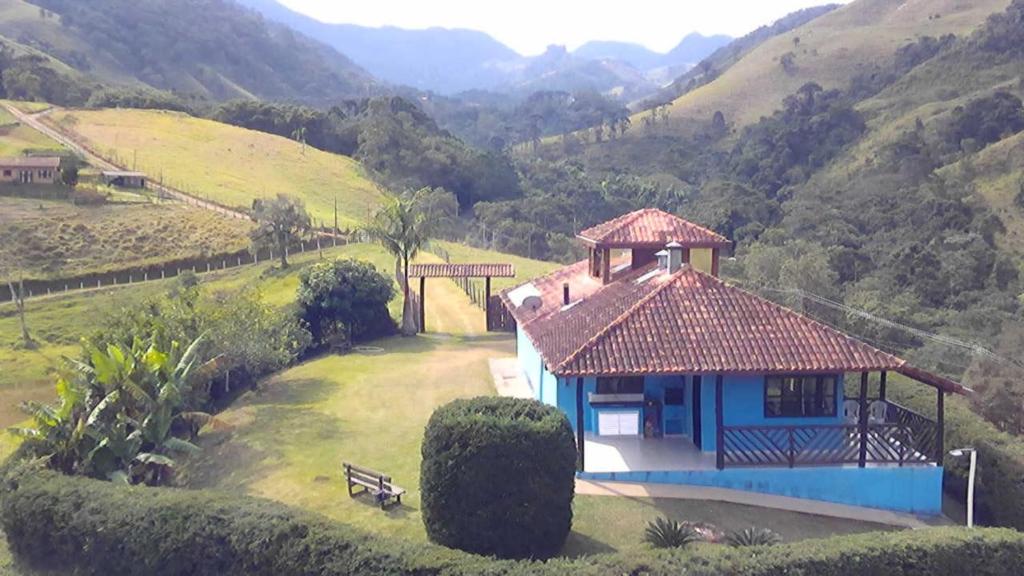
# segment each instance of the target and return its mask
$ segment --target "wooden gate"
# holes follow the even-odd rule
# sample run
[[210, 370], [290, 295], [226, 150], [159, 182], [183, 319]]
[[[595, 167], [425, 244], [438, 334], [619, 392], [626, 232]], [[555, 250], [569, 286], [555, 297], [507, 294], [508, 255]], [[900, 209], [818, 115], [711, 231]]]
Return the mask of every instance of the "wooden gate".
[[491, 332], [507, 332], [514, 333], [516, 330], [516, 324], [515, 320], [504, 303], [498, 295], [490, 296], [489, 305], [487, 308], [488, 313], [487, 324], [487, 330]]

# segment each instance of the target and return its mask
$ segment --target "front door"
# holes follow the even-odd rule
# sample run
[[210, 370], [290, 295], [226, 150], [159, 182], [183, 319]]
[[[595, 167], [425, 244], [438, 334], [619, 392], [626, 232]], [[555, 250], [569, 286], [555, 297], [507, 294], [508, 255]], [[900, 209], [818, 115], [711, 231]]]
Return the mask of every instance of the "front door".
[[691, 419], [692, 427], [692, 440], [694, 444], [698, 449], [702, 449], [702, 432], [701, 409], [701, 376], [698, 375], [693, 377], [692, 386], [692, 415]]

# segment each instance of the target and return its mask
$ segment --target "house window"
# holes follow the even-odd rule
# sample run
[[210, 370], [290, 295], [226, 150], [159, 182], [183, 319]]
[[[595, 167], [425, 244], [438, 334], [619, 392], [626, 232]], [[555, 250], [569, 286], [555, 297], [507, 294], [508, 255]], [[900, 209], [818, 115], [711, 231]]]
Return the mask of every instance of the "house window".
[[832, 375], [804, 375], [799, 376], [771, 376], [766, 379], [765, 390], [765, 404], [764, 413], [766, 417], [823, 417], [836, 415], [836, 398], [837, 378]]
[[681, 406], [685, 404], [685, 388], [665, 388], [664, 404], [667, 406]]
[[644, 394], [644, 382], [643, 377], [614, 377], [610, 378], [597, 378], [597, 394], [601, 395], [626, 394]]
[[11, 177], [12, 175], [12, 170], [3, 170], [3, 176], [6, 177]]

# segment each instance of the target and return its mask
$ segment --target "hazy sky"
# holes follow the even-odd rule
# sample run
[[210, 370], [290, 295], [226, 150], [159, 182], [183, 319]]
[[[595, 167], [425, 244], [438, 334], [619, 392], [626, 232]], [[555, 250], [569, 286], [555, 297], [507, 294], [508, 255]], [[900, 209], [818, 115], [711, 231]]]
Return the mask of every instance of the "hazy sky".
[[549, 44], [563, 44], [572, 49], [589, 40], [615, 40], [635, 42], [661, 52], [669, 50], [687, 33], [695, 31], [705, 34], [721, 33], [739, 36], [798, 9], [828, 3], [829, 0], [636, 0], [610, 2], [578, 0], [476, 0], [340, 0], [279, 0], [285, 5], [325, 22], [380, 26], [388, 25], [409, 28], [445, 27], [482, 30], [524, 55], [540, 54]]

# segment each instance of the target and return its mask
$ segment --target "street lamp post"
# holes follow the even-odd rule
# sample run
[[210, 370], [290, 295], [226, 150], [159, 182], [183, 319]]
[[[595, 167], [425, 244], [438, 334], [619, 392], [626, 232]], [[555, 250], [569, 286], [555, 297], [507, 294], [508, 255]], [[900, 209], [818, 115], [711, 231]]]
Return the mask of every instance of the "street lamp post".
[[977, 453], [975, 449], [971, 448], [965, 448], [961, 449], [956, 449], [949, 452], [950, 456], [960, 457], [968, 453], [970, 458], [968, 482], [967, 495], [967, 527], [971, 529], [974, 525], [974, 499]]

